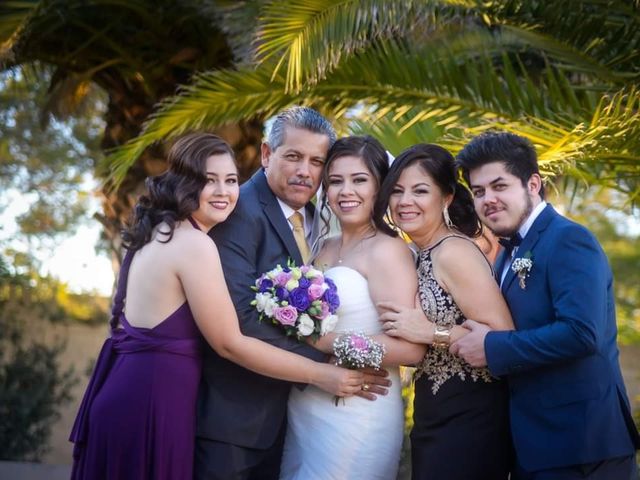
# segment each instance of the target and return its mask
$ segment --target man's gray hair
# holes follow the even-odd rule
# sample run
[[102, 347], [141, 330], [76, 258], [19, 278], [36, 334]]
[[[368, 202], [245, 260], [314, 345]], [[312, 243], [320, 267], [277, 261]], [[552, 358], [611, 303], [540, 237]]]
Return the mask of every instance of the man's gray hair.
[[265, 141], [273, 152], [275, 150], [284, 143], [285, 129], [287, 126], [325, 135], [329, 136], [329, 144], [330, 148], [336, 141], [336, 134], [330, 122], [314, 109], [302, 106], [294, 106], [280, 112], [273, 120], [268, 130], [267, 136]]

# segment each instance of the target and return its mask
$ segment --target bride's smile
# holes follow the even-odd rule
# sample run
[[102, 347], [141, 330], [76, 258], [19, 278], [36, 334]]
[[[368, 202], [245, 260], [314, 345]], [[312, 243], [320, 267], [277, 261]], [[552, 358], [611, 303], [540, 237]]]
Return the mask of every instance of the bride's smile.
[[369, 224], [373, 207], [377, 186], [376, 180], [369, 171], [361, 157], [345, 156], [336, 159], [329, 168], [327, 195], [329, 206], [343, 226], [350, 225]]

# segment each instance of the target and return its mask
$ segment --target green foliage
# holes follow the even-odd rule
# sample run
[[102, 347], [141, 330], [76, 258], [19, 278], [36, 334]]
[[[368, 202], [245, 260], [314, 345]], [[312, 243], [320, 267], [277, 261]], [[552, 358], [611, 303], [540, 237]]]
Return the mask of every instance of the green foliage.
[[457, 9], [450, 6], [474, 5], [471, 1], [422, 2], [411, 0], [391, 0], [383, 3], [375, 0], [350, 0], [297, 0], [288, 2], [266, 2], [261, 14], [256, 36], [261, 40], [255, 49], [259, 63], [278, 58], [273, 69], [274, 75], [286, 67], [285, 91], [299, 92], [307, 82], [315, 83], [339, 65], [341, 57], [359, 52], [377, 38], [387, 38], [404, 31], [410, 31], [414, 25], [420, 25], [456, 15]]
[[14, 41], [18, 38], [25, 21], [36, 8], [39, 4], [39, 0], [5, 0], [0, 7], [0, 16], [3, 20], [0, 24], [0, 60], [5, 56], [12, 46]]
[[71, 392], [79, 377], [73, 367], [63, 368], [59, 362], [67, 343], [60, 337], [48, 338], [53, 325], [60, 325], [70, 321], [88, 321], [106, 323], [109, 299], [90, 295], [71, 294], [65, 285], [56, 280], [38, 275], [32, 258], [28, 254], [7, 250], [0, 257], [0, 419], [0, 446], [0, 460], [37, 461], [46, 453], [52, 425], [60, 418], [60, 406], [72, 399]]
[[18, 273], [15, 268], [12, 269], [4, 256], [0, 256], [0, 419], [0, 445], [0, 460], [37, 461], [46, 452], [52, 424], [60, 417], [59, 409], [62, 404], [71, 400], [71, 389], [78, 380], [73, 368], [63, 369], [58, 361], [65, 346], [65, 342], [57, 338], [54, 342], [35, 339], [38, 333], [42, 334], [52, 320], [59, 320], [60, 309], [56, 309], [53, 301], [43, 301], [47, 294], [41, 296], [39, 280], [23, 268], [24, 273]]
[[[51, 73], [46, 69], [22, 71], [15, 69], [0, 73], [0, 191], [19, 193], [31, 203], [31, 208], [16, 219], [22, 234], [54, 236], [60, 233], [72, 233], [77, 224], [87, 217], [90, 196], [86, 184], [95, 161], [99, 156], [99, 134], [103, 126], [99, 114], [102, 103], [101, 97], [94, 93], [86, 103], [84, 115], [79, 118], [69, 118], [63, 122], [52, 119], [40, 113], [46, 99]], [[4, 195], [0, 198], [0, 204], [13, 201], [10, 196]]]
[[566, 209], [568, 216], [589, 228], [599, 240], [609, 260], [613, 273], [619, 340], [623, 343], [640, 343], [640, 228], [638, 210], [625, 205], [625, 198], [619, 192], [598, 188], [590, 189], [576, 189], [571, 197], [566, 192], [553, 199]]
[[63, 342], [51, 347], [43, 344], [35, 344], [27, 346], [11, 344], [4, 331], [0, 343], [3, 352], [0, 356], [0, 417], [4, 419], [0, 426], [0, 442], [3, 446], [0, 452], [0, 460], [27, 461], [38, 461], [47, 450], [47, 445], [51, 430], [51, 426], [60, 416], [58, 410], [60, 405], [71, 400], [71, 389], [77, 380], [73, 369], [62, 371], [56, 361], [64, 347]]
[[640, 193], [640, 169], [635, 146], [640, 121], [637, 84], [640, 79], [640, 19], [637, 5], [622, 1], [572, 0], [565, 2], [527, 2], [520, 0], [497, 2], [415, 0], [404, 2], [380, 0], [348, 1], [291, 0], [263, 3], [255, 35], [256, 65], [202, 74], [194, 85], [183, 90], [176, 98], [164, 101], [139, 138], [108, 159], [115, 177], [120, 180], [146, 146], [189, 129], [224, 124], [242, 117], [267, 116], [285, 104], [300, 103], [322, 106], [324, 111], [338, 120], [355, 108], [369, 112], [368, 122], [376, 122], [392, 116], [401, 130], [420, 123], [433, 123], [443, 131], [438, 142], [454, 148], [471, 135], [492, 127], [515, 131], [534, 141], [548, 176], [564, 173], [577, 179], [623, 190], [633, 202]]
[[[363, 110], [356, 113], [353, 118], [349, 123], [349, 133], [355, 135], [371, 135], [378, 139], [392, 155], [396, 156], [400, 154], [407, 146], [422, 143], [435, 143], [442, 135], [443, 129], [437, 125], [432, 121], [410, 122], [410, 118], [416, 118], [411, 113], [403, 117], [397, 118], [396, 115], [388, 114], [374, 122], [370, 121], [373, 115], [370, 111]], [[398, 125], [404, 125], [404, 128], [398, 128]]]

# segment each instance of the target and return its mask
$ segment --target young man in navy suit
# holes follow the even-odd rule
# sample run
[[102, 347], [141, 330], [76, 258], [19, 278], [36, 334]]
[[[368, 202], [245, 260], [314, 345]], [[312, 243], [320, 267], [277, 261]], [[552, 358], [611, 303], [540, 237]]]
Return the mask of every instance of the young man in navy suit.
[[597, 240], [588, 230], [560, 215], [546, 202], [535, 151], [529, 140], [510, 133], [487, 133], [473, 139], [458, 155], [458, 162], [475, 198], [475, 208], [483, 223], [498, 236], [505, 247], [496, 262], [496, 276], [512, 314], [516, 331], [490, 331], [485, 325], [469, 320], [464, 325], [472, 331], [451, 346], [451, 351], [461, 356], [473, 366], [488, 366], [492, 374], [509, 378], [511, 426], [517, 459], [513, 477], [518, 480], [577, 479], [608, 480], [637, 479], [635, 452], [640, 443], [633, 421], [619, 365], [612, 274], [606, 257]]
[[[315, 208], [310, 201], [319, 188], [328, 150], [337, 138], [331, 124], [315, 110], [305, 107], [292, 107], [277, 115], [261, 148], [262, 168], [241, 186], [239, 201], [229, 218], [210, 232], [219, 250], [225, 277], [243, 333], [317, 361], [326, 361], [326, 355], [306, 344], [285, 335], [284, 331], [268, 322], [258, 322], [258, 312], [250, 304], [255, 294], [250, 287], [261, 274], [293, 259], [297, 265], [307, 263]], [[204, 353], [203, 372], [197, 408], [197, 432], [194, 477], [200, 480], [278, 480], [286, 423], [287, 398], [292, 384], [255, 374], [221, 357], [207, 347]], [[364, 374], [367, 390], [359, 393], [363, 398], [374, 399], [376, 394], [386, 394], [387, 379], [370, 372]]]

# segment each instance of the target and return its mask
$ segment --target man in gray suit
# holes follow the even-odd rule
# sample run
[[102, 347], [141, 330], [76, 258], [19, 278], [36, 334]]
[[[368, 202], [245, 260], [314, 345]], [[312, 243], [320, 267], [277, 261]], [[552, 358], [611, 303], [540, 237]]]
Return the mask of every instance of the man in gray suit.
[[[279, 264], [284, 266], [290, 258], [298, 265], [308, 261], [314, 210], [310, 201], [319, 188], [327, 152], [337, 137], [330, 123], [315, 110], [304, 107], [293, 107], [280, 113], [274, 120], [266, 140], [261, 147], [262, 168], [242, 186], [237, 207], [228, 219], [210, 232], [219, 250], [227, 284], [236, 309], [243, 333], [317, 361], [327, 361], [326, 355], [305, 344], [285, 335], [284, 331], [268, 322], [259, 322], [257, 313], [250, 303], [255, 295], [250, 288], [258, 276]], [[226, 360], [207, 347], [205, 354], [198, 406], [195, 479], [235, 480], [278, 479], [286, 424], [287, 399], [292, 384], [259, 375]], [[364, 378], [370, 389], [360, 395], [372, 399], [372, 393], [384, 393], [388, 380], [370, 373]]]

